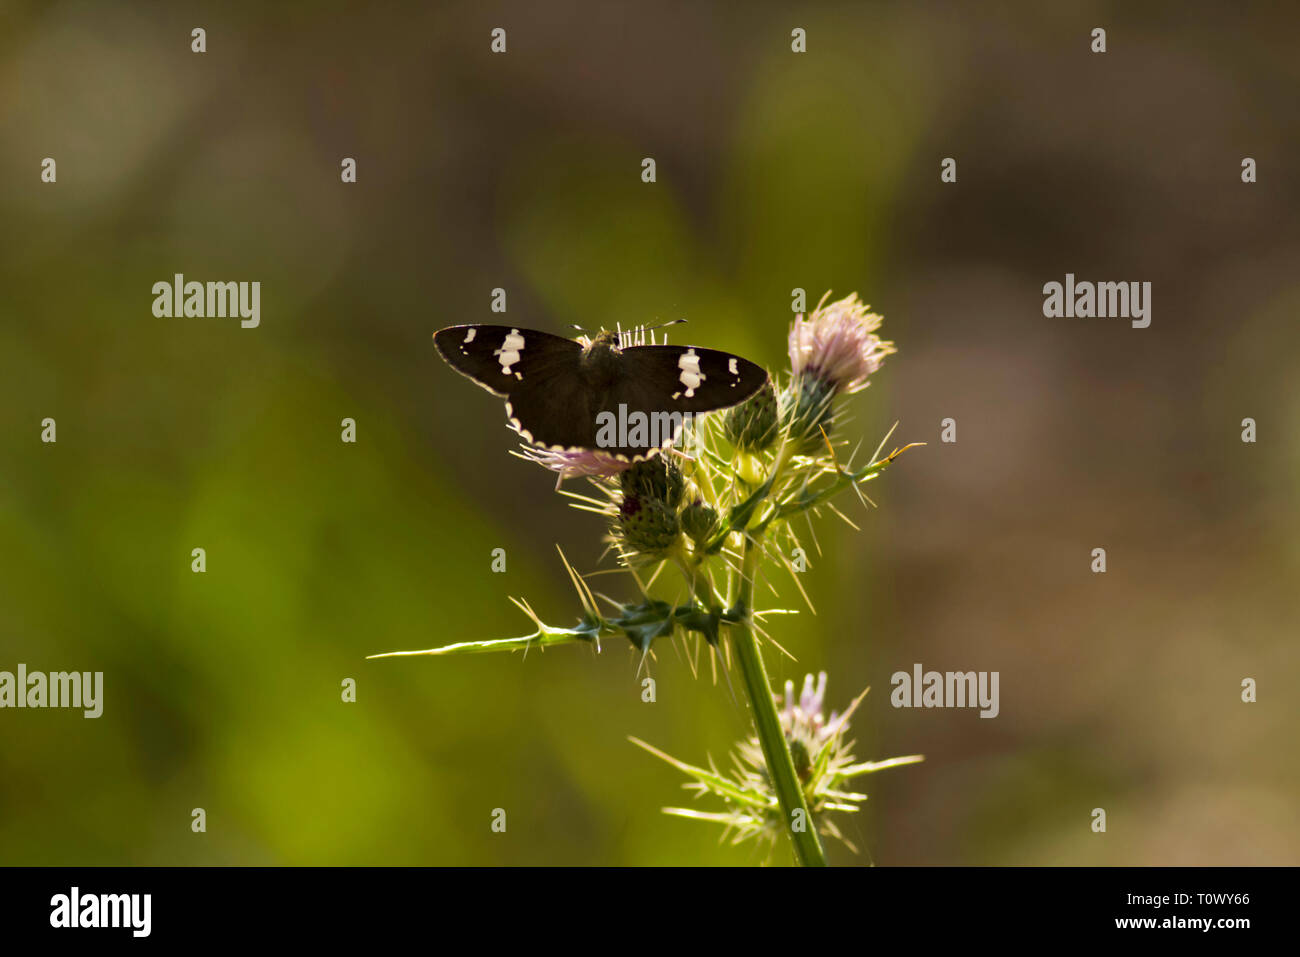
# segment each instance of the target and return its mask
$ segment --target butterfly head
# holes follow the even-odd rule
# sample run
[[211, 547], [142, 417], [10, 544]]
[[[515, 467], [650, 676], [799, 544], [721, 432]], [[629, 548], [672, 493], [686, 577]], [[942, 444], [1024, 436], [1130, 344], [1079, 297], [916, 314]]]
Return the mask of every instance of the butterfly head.
[[602, 330], [592, 337], [584, 336], [578, 338], [583, 345], [585, 350], [589, 351], [593, 349], [609, 349], [618, 350], [622, 343], [621, 335], [616, 331]]
[[582, 366], [590, 381], [608, 383], [616, 377], [621, 349], [621, 338], [617, 332], [603, 330], [592, 338], [584, 337], [578, 341], [583, 342]]

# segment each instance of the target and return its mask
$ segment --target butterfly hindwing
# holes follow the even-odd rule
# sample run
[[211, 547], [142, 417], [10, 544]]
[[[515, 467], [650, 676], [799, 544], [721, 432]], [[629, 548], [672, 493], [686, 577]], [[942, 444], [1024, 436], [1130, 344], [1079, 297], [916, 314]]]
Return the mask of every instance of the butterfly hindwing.
[[[596, 420], [598, 409], [594, 407], [598, 400], [586, 388], [581, 378], [576, 375], [527, 378], [508, 397], [506, 409], [510, 423], [526, 441], [542, 446], [566, 450], [591, 449], [598, 447]], [[607, 449], [613, 455], [617, 450]]]
[[582, 346], [573, 340], [539, 331], [508, 326], [471, 324], [447, 327], [434, 334], [434, 342], [443, 358], [459, 372], [498, 396], [508, 397], [526, 382], [542, 377], [551, 380], [575, 377]]

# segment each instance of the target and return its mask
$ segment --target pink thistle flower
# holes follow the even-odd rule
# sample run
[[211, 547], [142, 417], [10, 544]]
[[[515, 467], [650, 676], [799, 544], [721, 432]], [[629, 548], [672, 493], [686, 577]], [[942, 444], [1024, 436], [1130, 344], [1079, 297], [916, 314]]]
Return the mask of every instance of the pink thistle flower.
[[557, 486], [566, 478], [581, 477], [614, 478], [630, 467], [631, 463], [612, 455], [596, 450], [577, 449], [573, 450], [553, 450], [524, 444], [521, 457], [558, 473]]
[[838, 716], [833, 712], [828, 723], [824, 710], [827, 676], [826, 672], [821, 672], [817, 677], [815, 686], [813, 674], [806, 675], [801, 694], [796, 697], [794, 682], [786, 681], [783, 698], [784, 706], [779, 716], [788, 741], [803, 743], [808, 752], [815, 752], [827, 738], [837, 730]]
[[869, 306], [858, 301], [855, 293], [824, 307], [825, 297], [810, 316], [799, 315], [791, 327], [788, 341], [792, 372], [795, 377], [809, 375], [826, 383], [837, 393], [849, 394], [865, 388], [871, 375], [881, 367], [886, 356], [896, 351], [893, 343], [882, 339], [874, 333], [881, 325], [882, 317], [869, 311]]

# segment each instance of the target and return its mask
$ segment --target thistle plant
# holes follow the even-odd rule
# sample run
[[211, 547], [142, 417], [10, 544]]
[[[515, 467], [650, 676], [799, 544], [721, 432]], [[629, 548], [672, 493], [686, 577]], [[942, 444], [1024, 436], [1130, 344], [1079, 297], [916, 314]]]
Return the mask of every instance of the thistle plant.
[[780, 700], [772, 693], [761, 642], [785, 653], [769, 632], [770, 619], [794, 609], [758, 607], [760, 586], [778, 596], [777, 580], [789, 580], [808, 603], [791, 556], [807, 554], [800, 537], [806, 530], [818, 552], [813, 520], [828, 512], [853, 525], [835, 500], [851, 489], [864, 508], [871, 504], [861, 487], [877, 478], [910, 444], [881, 455], [890, 434], [866, 458], [841, 435], [844, 397], [864, 389], [895, 346], [876, 335], [882, 319], [852, 295], [827, 305], [828, 295], [809, 316], [798, 315], [788, 334], [790, 372], [727, 411], [695, 417], [671, 447], [634, 464], [596, 450], [558, 451], [525, 445], [520, 455], [568, 478], [585, 477], [588, 491], [563, 491], [574, 506], [603, 516], [610, 555], [633, 582], [631, 600], [597, 593], [560, 553], [583, 610], [576, 623], [562, 627], [543, 622], [524, 599], [511, 599], [530, 619], [535, 629], [521, 637], [468, 641], [436, 648], [374, 656], [443, 655], [540, 648], [585, 641], [599, 650], [602, 639], [623, 637], [646, 659], [657, 640], [692, 642], [692, 668], [706, 648], [714, 669], [738, 674], [753, 718], [754, 736], [738, 745], [731, 776], [682, 762], [636, 740], [689, 776], [687, 787], [722, 800], [720, 812], [667, 808], [666, 813], [722, 823], [733, 840], [763, 839], [773, 848], [787, 834], [801, 865], [825, 865], [821, 835], [843, 838], [832, 816], [853, 811], [866, 796], [846, 788], [852, 778], [921, 759], [917, 756], [861, 763], [852, 756], [847, 724], [862, 695], [840, 714], [824, 715], [826, 677], [808, 678], [798, 699], [790, 682]]
[[[814, 684], [813, 675], [806, 675], [801, 696], [795, 698], [793, 681], [786, 681], [783, 704], [777, 716], [813, 823], [823, 835], [834, 837], [856, 852], [857, 848], [841, 833], [832, 816], [834, 812], [854, 813], [867, 795], [845, 789], [855, 777], [923, 760], [919, 754], [876, 762], [858, 762], [852, 755], [853, 742], [847, 738], [850, 718], [867, 693], [860, 694], [842, 714], [823, 714], [827, 675], [822, 671]], [[775, 846], [785, 826], [785, 814], [774, 791], [761, 742], [756, 735], [741, 743], [733, 756], [733, 769], [730, 778], [712, 766], [707, 769], [684, 763], [633, 737], [633, 742], [682, 771], [692, 780], [682, 786], [700, 795], [711, 794], [724, 801], [725, 811], [705, 811], [683, 808], [664, 808], [667, 814], [720, 823], [736, 845], [750, 838]]]

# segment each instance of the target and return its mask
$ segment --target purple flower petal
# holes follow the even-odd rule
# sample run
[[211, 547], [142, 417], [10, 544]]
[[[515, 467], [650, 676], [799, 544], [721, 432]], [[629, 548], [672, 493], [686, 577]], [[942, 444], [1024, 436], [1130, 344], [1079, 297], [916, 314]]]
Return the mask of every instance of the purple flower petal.
[[559, 451], [524, 445], [522, 457], [558, 473], [561, 479], [585, 476], [612, 478], [630, 467], [630, 463], [603, 452], [595, 450], [583, 450]]
[[883, 340], [875, 333], [883, 320], [853, 295], [828, 305], [821, 305], [809, 316], [799, 315], [791, 327], [788, 343], [792, 371], [795, 376], [809, 374], [829, 382], [838, 393], [853, 393], [866, 387], [869, 377], [880, 368], [886, 356], [896, 351], [893, 343]]

